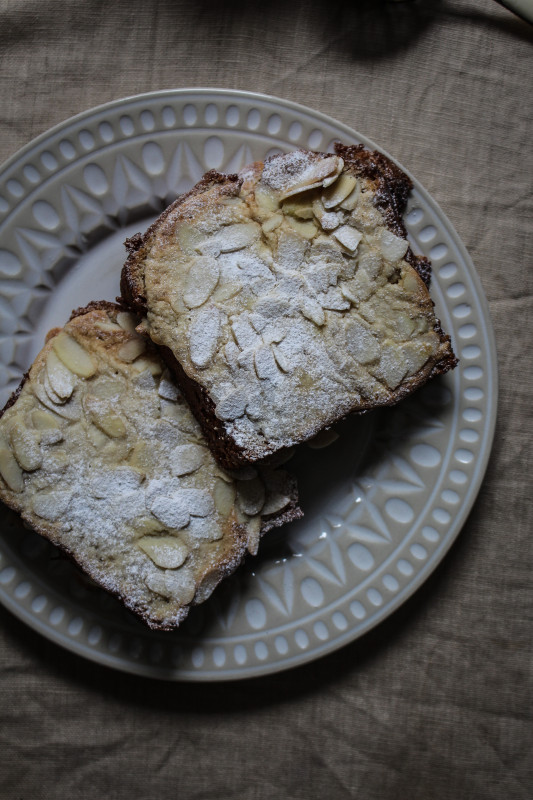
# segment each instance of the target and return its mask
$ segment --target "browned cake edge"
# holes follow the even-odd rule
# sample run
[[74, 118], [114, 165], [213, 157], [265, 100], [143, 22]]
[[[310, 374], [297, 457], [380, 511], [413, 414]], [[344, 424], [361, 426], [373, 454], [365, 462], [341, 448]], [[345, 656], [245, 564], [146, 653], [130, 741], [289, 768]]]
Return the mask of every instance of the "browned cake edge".
[[144, 274], [141, 266], [145, 245], [149, 240], [152, 234], [175, 208], [191, 197], [201, 194], [216, 185], [222, 186], [223, 193], [229, 196], [238, 194], [243, 180], [236, 174], [223, 175], [215, 170], [211, 170], [188, 192], [179, 196], [170, 206], [166, 208], [154, 223], [148, 228], [144, 234], [138, 233], [126, 240], [125, 245], [129, 254], [121, 273], [120, 285], [121, 297], [117, 298], [118, 302], [126, 305], [138, 313], [145, 315], [147, 310], [145, 293]]
[[[130, 597], [106, 585], [105, 574], [89, 568], [61, 539], [55, 536], [53, 526], [40, 526], [23, 511], [3, 497], [1, 501], [29, 527], [55, 546], [102, 590], [115, 597], [130, 611], [153, 630], [174, 630], [187, 616], [191, 606], [201, 603], [203, 599], [194, 600], [188, 605], [183, 607], [170, 625], [161, 624], [151, 619], [149, 610], [132, 601]], [[209, 586], [213, 589], [224, 579], [232, 574], [243, 562], [247, 553], [247, 533], [239, 524], [232, 523], [231, 530], [236, 542], [241, 543], [238, 551], [228, 554], [209, 572]], [[296, 479], [288, 473], [284, 473], [285, 477], [284, 489], [291, 502], [283, 511], [266, 516], [262, 519], [261, 536], [272, 529], [302, 517], [303, 513], [298, 503], [298, 493]], [[115, 303], [108, 301], [91, 301], [85, 306], [73, 310], [68, 321], [92, 311], [101, 309], [107, 311], [123, 310], [127, 308], [122, 302]], [[29, 376], [29, 370], [24, 375], [19, 385], [0, 411], [0, 419], [9, 408], [15, 404]], [[54, 328], [47, 334], [46, 341], [58, 331], [62, 328]], [[158, 350], [150, 340], [149, 346]]]
[[[388, 157], [377, 151], [367, 150], [364, 145], [344, 145], [338, 142], [334, 144], [336, 154], [343, 158], [354, 174], [371, 180], [375, 183], [376, 205], [382, 214], [389, 230], [406, 240], [407, 234], [403, 217], [412, 183], [409, 177]], [[240, 447], [228, 433], [214, 412], [215, 407], [209, 395], [198, 382], [188, 376], [170, 350], [164, 356], [201, 427], [214, 455], [223, 467], [234, 469], [244, 465], [264, 461], [275, 449], [269, 450], [267, 445], [260, 451]], [[189, 192], [177, 198], [148, 229], [144, 234], [137, 234], [124, 242], [129, 253], [121, 274], [121, 296], [116, 300], [145, 315], [147, 311], [142, 261], [150, 238], [165, 218], [188, 198], [202, 193], [214, 185], [227, 184], [227, 195], [238, 193], [242, 181], [236, 174], [225, 175], [212, 170]], [[448, 372], [459, 363], [453, 351], [450, 337], [442, 329], [440, 322], [437, 318], [434, 329], [443, 344], [447, 345], [447, 354], [436, 362], [430, 362], [392, 394], [389, 400], [378, 403], [372, 400], [356, 409], [344, 407], [328, 425], [334, 424], [352, 413], [363, 413], [379, 406], [392, 406], [424, 384], [429, 378]], [[417, 272], [428, 287], [431, 276], [431, 263], [426, 257], [415, 255], [410, 246], [404, 258]], [[318, 433], [321, 427], [310, 435]]]

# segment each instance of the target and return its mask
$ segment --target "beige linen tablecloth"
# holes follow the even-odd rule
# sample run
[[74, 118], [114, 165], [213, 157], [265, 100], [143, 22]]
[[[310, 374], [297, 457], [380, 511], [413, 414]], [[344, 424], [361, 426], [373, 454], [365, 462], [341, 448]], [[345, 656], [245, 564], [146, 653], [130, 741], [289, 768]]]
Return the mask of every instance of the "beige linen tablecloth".
[[496, 333], [500, 378], [499, 415], [492, 457], [479, 497], [456, 544], [431, 578], [399, 611], [361, 640], [310, 665], [262, 679], [238, 683], [202, 685], [159, 683], [100, 668], [50, 643], [1, 608], [0, 797], [4, 800], [95, 798], [181, 798], [360, 798], [366, 800], [524, 800], [533, 796], [532, 735], [531, 449], [532, 345], [532, 28], [491, 0], [421, 0], [413, 2], [278, 2], [151, 0], [0, 0], [0, 159], [4, 160], [35, 136], [72, 115], [106, 101], [161, 88], [204, 86], [258, 91], [293, 100], [330, 115], [372, 138], [414, 173], [444, 209], [471, 254], [487, 296]]

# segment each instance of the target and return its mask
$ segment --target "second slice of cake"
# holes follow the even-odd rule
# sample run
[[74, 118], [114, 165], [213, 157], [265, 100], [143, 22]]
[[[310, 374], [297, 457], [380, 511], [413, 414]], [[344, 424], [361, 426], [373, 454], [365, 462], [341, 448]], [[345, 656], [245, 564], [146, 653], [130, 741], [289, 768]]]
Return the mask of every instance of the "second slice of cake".
[[351, 412], [393, 404], [435, 375], [445, 372], [456, 364], [449, 337], [442, 332], [428, 292], [429, 262], [411, 253], [402, 217], [411, 182], [389, 159], [358, 146], [337, 147], [336, 155], [303, 151], [275, 156], [246, 168], [239, 176], [209, 172], [199, 184], [169, 207], [146, 233], [128, 240], [130, 254], [122, 273], [121, 290], [124, 301], [145, 316], [142, 328], [162, 350], [163, 356], [173, 370], [219, 462], [230, 467], [259, 460], [309, 438]]
[[25, 522], [72, 557], [91, 578], [119, 598], [152, 628], [171, 629], [185, 618], [191, 606], [205, 601], [219, 582], [239, 565], [248, 550], [256, 552], [261, 533], [299, 516], [295, 481], [283, 470], [266, 468], [229, 474], [217, 465], [189, 408], [153, 346], [134, 331], [138, 318], [118, 306], [100, 301], [77, 311], [63, 329], [52, 330], [25, 379], [0, 415], [0, 499], [20, 514]]

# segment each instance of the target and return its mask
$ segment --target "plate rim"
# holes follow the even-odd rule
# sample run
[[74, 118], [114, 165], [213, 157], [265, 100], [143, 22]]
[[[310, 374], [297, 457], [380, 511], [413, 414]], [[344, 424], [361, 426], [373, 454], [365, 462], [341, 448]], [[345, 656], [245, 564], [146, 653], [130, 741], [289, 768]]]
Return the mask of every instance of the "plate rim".
[[[220, 682], [262, 677], [304, 665], [330, 654], [355, 641], [382, 623], [397, 610], [429, 579], [455, 542], [473, 508], [486, 473], [493, 446], [498, 406], [498, 369], [495, 336], [490, 311], [480, 278], [465, 245], [451, 222], [438, 203], [410, 171], [370, 138], [331, 116], [299, 103], [271, 95], [244, 90], [202, 87], [188, 87], [160, 90], [131, 95], [103, 103], [69, 117], [33, 138], [0, 165], [0, 175], [4, 176], [31, 151], [68, 127], [108, 111], [114, 111], [133, 102], [167, 97], [172, 98], [199, 95], [262, 101], [311, 116], [344, 132], [349, 136], [386, 155], [408, 175], [417, 191], [436, 214], [447, 231], [465, 263], [481, 310], [492, 373], [486, 387], [490, 394], [487, 409], [488, 420], [484, 445], [477, 455], [477, 475], [467, 493], [468, 500], [454, 517], [443, 541], [408, 585], [398, 592], [381, 608], [379, 619], [375, 620], [370, 616], [366, 624], [348, 626], [347, 631], [328, 643], [323, 642], [318, 653], [312, 650], [273, 662], [269, 659], [262, 665], [236, 668], [233, 675], [228, 668], [224, 671], [187, 671], [178, 667], [174, 669], [115, 656], [110, 652], [103, 653], [44, 625], [39, 618], [31, 615], [0, 588], [0, 601], [14, 615], [41, 635], [70, 651], [93, 662], [128, 673], [165, 680], [189, 682]], [[354, 626], [358, 632], [353, 636]]]

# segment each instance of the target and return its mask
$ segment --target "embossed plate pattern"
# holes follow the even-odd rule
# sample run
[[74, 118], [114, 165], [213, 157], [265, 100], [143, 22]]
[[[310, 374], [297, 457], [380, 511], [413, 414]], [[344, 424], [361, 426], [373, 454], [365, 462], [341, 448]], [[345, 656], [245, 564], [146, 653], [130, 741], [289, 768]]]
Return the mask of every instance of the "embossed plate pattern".
[[[194, 610], [179, 632], [150, 632], [113, 599], [87, 581], [44, 540], [25, 529], [8, 513], [0, 537], [0, 600], [20, 618], [49, 638], [94, 661], [139, 674], [181, 680], [223, 680], [261, 675], [309, 661], [360, 636], [397, 608], [430, 574], [455, 539], [477, 495], [491, 448], [496, 409], [496, 372], [493, 336], [485, 299], [472, 263], [447, 218], [416, 180], [407, 213], [407, 226], [414, 249], [433, 260], [432, 294], [445, 331], [450, 332], [461, 363], [457, 370], [432, 383], [395, 408], [353, 419], [340, 426], [340, 438], [324, 451], [302, 446], [292, 462], [299, 479], [306, 518], [264, 538], [261, 555], [223, 584], [208, 602]], [[208, 168], [234, 172], [247, 162], [301, 146], [327, 151], [335, 139], [377, 147], [344, 125], [316, 112], [282, 100], [242, 92], [200, 89], [165, 91], [121, 100], [77, 116], [34, 140], [3, 166], [0, 176], [0, 398], [2, 405], [41, 346], [47, 329], [64, 322], [72, 309], [91, 300], [116, 297], [126, 235], [145, 228], [176, 195], [191, 187]]]

